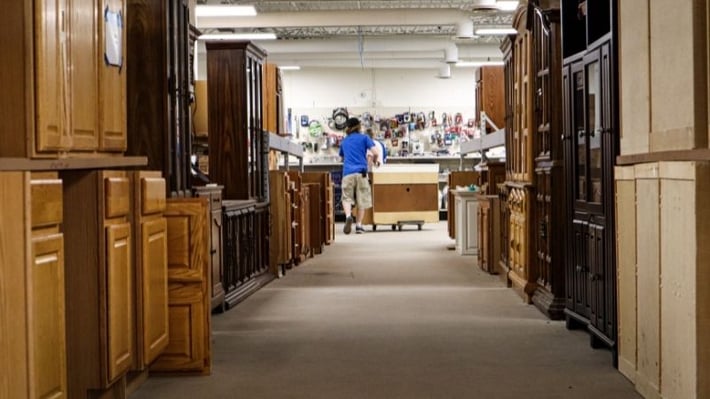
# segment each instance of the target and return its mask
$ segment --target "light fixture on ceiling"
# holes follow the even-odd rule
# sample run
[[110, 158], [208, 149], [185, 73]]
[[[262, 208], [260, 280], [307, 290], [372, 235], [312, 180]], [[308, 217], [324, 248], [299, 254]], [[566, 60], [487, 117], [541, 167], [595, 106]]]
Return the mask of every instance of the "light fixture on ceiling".
[[449, 64], [455, 63], [459, 61], [459, 53], [457, 45], [454, 43], [449, 43], [445, 49], [445, 62]]
[[461, 39], [470, 39], [474, 38], [474, 25], [472, 19], [465, 19], [457, 22], [457, 29], [456, 38]]
[[460, 61], [455, 64], [456, 67], [471, 67], [492, 66], [503, 66], [504, 62], [501, 60], [496, 60], [486, 59], [488, 60], [468, 61]]
[[496, 2], [496, 0], [472, 0], [472, 8], [475, 10], [493, 10], [497, 9]]
[[451, 78], [451, 69], [449, 64], [442, 64], [439, 68], [439, 69], [437, 77], [441, 79], [447, 79]]
[[231, 33], [209, 34], [204, 34], [199, 36], [199, 40], [263, 40], [273, 40], [277, 39], [276, 34], [268, 32], [255, 32], [253, 33]]
[[292, 70], [300, 70], [301, 68], [300, 66], [296, 65], [286, 65], [284, 66], [279, 66], [278, 68], [283, 71]]
[[195, 9], [195, 17], [227, 17], [250, 16], [257, 16], [256, 8], [252, 5], [197, 5]]
[[503, 35], [516, 34], [517, 32], [518, 31], [512, 28], [480, 28], [476, 30], [475, 34], [478, 35]]

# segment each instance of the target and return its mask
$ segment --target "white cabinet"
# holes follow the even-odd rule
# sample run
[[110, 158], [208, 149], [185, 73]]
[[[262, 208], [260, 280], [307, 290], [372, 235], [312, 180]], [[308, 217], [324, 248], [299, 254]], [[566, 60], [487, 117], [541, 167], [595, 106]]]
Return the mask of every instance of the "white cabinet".
[[477, 192], [460, 190], [454, 190], [455, 203], [456, 245], [456, 251], [461, 255], [478, 255], [478, 209], [479, 205]]

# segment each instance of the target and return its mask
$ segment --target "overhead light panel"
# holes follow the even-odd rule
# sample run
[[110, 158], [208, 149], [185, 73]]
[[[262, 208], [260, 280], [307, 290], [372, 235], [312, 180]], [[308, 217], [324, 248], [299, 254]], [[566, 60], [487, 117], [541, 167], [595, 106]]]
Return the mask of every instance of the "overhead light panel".
[[478, 35], [503, 35], [516, 34], [517, 32], [518, 31], [512, 28], [481, 28], [476, 30], [475, 34]]
[[300, 66], [294, 65], [287, 65], [285, 66], [279, 66], [278, 68], [283, 71], [290, 70], [300, 70], [301, 68]]
[[515, 11], [519, 5], [519, 1], [508, 1], [498, 0], [496, 4], [497, 8], [502, 11]]
[[251, 16], [255, 16], [257, 15], [255, 7], [252, 5], [197, 5], [195, 9], [195, 17], [228, 17]]
[[199, 40], [265, 40], [273, 40], [277, 39], [276, 33], [264, 32], [256, 32], [254, 33], [234, 33], [212, 34], [204, 34], [199, 36]]

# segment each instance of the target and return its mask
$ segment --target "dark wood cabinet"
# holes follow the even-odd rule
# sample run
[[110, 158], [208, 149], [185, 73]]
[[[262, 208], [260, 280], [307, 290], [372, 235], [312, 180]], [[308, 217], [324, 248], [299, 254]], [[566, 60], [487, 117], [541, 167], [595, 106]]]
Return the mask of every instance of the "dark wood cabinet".
[[250, 200], [265, 201], [268, 197], [268, 136], [263, 131], [263, 103], [262, 88], [263, 66], [266, 54], [263, 50], [250, 42], [240, 41], [217, 41], [206, 43], [207, 57], [209, 151], [209, 162], [210, 180], [224, 186], [224, 198], [228, 200]]
[[564, 245], [557, 245], [564, 236], [565, 214], [562, 139], [562, 113], [559, 93], [561, 89], [561, 47], [559, 3], [551, 1], [528, 2], [527, 6], [519, 8], [514, 18], [514, 26], [519, 33], [507, 38], [502, 46], [505, 58], [506, 128], [506, 148], [507, 152], [505, 205], [501, 204], [503, 222], [508, 226], [502, 234], [506, 237], [502, 259], [506, 262], [511, 283], [526, 301], [533, 303], [551, 319], [563, 319], [565, 285], [564, 272]]
[[579, 0], [562, 2], [562, 28], [565, 39], [563, 75], [564, 145], [565, 175], [567, 186], [568, 215], [565, 228], [569, 251], [566, 258], [567, 277], [566, 306], [567, 327], [584, 326], [591, 332], [593, 346], [605, 345], [616, 351], [616, 283], [614, 211], [615, 207], [614, 178], [614, 164], [619, 142], [616, 85], [617, 79], [615, 49], [615, 1], [584, 2], [585, 8], [579, 8]]
[[174, 195], [189, 196], [191, 183], [190, 160], [191, 137], [190, 120], [191, 84], [190, 51], [192, 39], [190, 34], [188, 0], [169, 1], [155, 0], [129, 0], [127, 4], [126, 28], [127, 34], [126, 51], [130, 60], [127, 66], [127, 99], [128, 147], [126, 154], [148, 157], [148, 169], [160, 170], [167, 179], [167, 190]]
[[450, 238], [456, 240], [456, 222], [455, 197], [453, 191], [459, 186], [464, 186], [468, 187], [472, 184], [478, 183], [479, 177], [479, 173], [474, 171], [451, 171], [447, 177], [448, 192], [447, 193], [447, 219], [448, 233]]
[[211, 284], [211, 310], [220, 310], [224, 303], [225, 293], [222, 281], [223, 279], [222, 254], [223, 241], [222, 220], [222, 186], [203, 186], [194, 188], [195, 196], [208, 198], [210, 211], [210, 256]]
[[498, 274], [502, 272], [499, 267], [500, 257], [500, 218], [499, 201], [498, 196], [494, 195], [479, 195], [478, 214], [479, 231], [478, 240], [478, 261], [481, 269], [491, 274]]

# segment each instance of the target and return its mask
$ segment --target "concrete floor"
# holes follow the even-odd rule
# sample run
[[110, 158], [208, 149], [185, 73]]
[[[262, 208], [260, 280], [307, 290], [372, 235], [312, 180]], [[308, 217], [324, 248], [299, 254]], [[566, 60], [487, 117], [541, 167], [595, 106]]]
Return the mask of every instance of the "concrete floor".
[[288, 272], [284, 278], [276, 280], [227, 313], [213, 316], [213, 372], [208, 377], [151, 377], [130, 399], [185, 398], [572, 398], [638, 398], [631, 383], [613, 368], [610, 351], [591, 349], [586, 332], [566, 330], [563, 322], [548, 321], [533, 305], [527, 305], [496, 276], [490, 276], [477, 268], [474, 257], [465, 257], [445, 248], [454, 242], [448, 238], [445, 222], [424, 225], [422, 232], [409, 225], [400, 232], [392, 232], [388, 225], [361, 235], [343, 235], [339, 224], [336, 240], [320, 254]]

